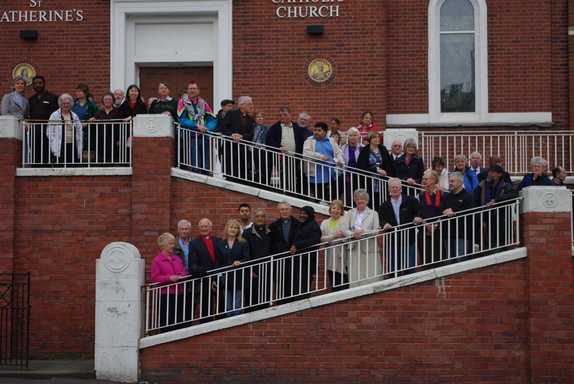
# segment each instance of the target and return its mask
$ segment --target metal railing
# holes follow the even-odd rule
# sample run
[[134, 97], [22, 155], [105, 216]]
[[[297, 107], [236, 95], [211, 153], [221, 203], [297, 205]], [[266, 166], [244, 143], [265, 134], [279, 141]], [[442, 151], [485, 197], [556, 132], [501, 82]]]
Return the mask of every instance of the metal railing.
[[31, 307], [30, 298], [30, 273], [14, 274], [16, 273], [0, 273], [0, 367], [10, 367], [27, 368], [29, 363], [30, 355], [30, 311]]
[[[276, 148], [247, 141], [235, 141], [229, 137], [210, 133], [201, 133], [194, 130], [178, 128], [178, 167], [199, 173], [224, 177], [229, 180], [238, 182], [317, 202], [329, 202], [340, 198], [348, 209], [353, 207], [353, 190], [366, 189], [370, 196], [371, 206], [377, 207], [386, 200], [388, 179], [374, 173], [290, 152], [282, 152]], [[413, 195], [423, 189], [419, 186], [403, 184], [404, 192]]]
[[[200, 321], [236, 315], [243, 311], [287, 302], [334, 289], [339, 290], [459, 261], [472, 257], [484, 256], [519, 244], [519, 198], [488, 206], [458, 212], [454, 217], [443, 216], [427, 220], [419, 225], [409, 224], [398, 226], [388, 231], [376, 231], [359, 238], [348, 237], [339, 241], [320, 244], [296, 254], [282, 253], [243, 263], [237, 267], [227, 267], [210, 271], [202, 276], [189, 276], [176, 283], [164, 284], [148, 284], [145, 288], [145, 335], [193, 325]], [[350, 224], [346, 235], [351, 235], [353, 229]]]
[[131, 140], [132, 134], [132, 121], [115, 120], [76, 122], [64, 123], [60, 121], [22, 121], [23, 138], [22, 161], [22, 167], [27, 168], [73, 167], [77, 168], [100, 167], [130, 167], [132, 162]]
[[502, 159], [504, 169], [513, 176], [523, 175], [530, 172], [530, 161], [532, 157], [541, 156], [548, 161], [549, 170], [557, 166], [563, 166], [569, 174], [574, 174], [574, 132], [568, 131], [544, 131], [540, 132], [534, 131], [421, 131], [419, 135], [420, 146], [425, 164], [430, 164], [433, 158], [439, 156], [443, 157], [447, 165], [447, 169], [451, 169], [453, 160], [456, 155], [463, 154], [467, 156], [476, 151], [482, 154], [483, 162], [482, 166], [487, 166], [488, 159], [492, 156], [497, 156]]

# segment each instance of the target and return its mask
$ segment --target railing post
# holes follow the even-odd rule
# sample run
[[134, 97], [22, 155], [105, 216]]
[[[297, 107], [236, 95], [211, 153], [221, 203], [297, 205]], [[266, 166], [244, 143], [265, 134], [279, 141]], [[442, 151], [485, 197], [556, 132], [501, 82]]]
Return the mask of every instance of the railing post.
[[141, 288], [144, 283], [145, 269], [145, 263], [136, 247], [131, 244], [122, 242], [109, 243], [102, 251], [100, 257], [96, 262], [96, 311], [95, 334], [95, 369], [97, 379], [131, 383], [137, 382], [139, 366], [139, 340], [141, 336], [142, 309]]
[[521, 217], [521, 234], [523, 245], [527, 248], [528, 258], [527, 278], [528, 306], [530, 312], [528, 336], [529, 340], [531, 383], [545, 382], [573, 382], [574, 355], [563, 351], [574, 351], [574, 315], [572, 311], [574, 307], [574, 275], [570, 236], [571, 218], [571, 201], [570, 192], [564, 187], [529, 187], [521, 190], [523, 201]]
[[20, 166], [22, 146], [22, 128], [19, 120], [12, 116], [0, 116], [0, 228], [3, 228], [0, 232], [0, 271], [10, 273], [13, 271], [15, 225], [16, 187], [16, 169]]

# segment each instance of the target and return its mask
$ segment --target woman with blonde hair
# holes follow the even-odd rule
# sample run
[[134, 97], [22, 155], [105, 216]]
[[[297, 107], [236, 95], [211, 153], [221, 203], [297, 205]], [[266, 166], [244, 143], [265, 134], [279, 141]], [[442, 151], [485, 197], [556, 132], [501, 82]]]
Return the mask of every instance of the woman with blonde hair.
[[[216, 243], [223, 258], [223, 265], [235, 268], [239, 267], [242, 262], [248, 261], [250, 256], [249, 245], [245, 239], [241, 236], [241, 226], [238, 220], [234, 219], [230, 219], [226, 223], [221, 241]], [[219, 279], [220, 298], [222, 301], [220, 304], [220, 310], [224, 310], [228, 316], [239, 314], [242, 304], [242, 283], [247, 276], [243, 275], [249, 269], [226, 269], [225, 276]], [[223, 291], [221, 287], [225, 287]]]
[[330, 242], [326, 251], [328, 277], [333, 291], [344, 289], [348, 287], [348, 255], [342, 245], [334, 246], [338, 240], [345, 238], [344, 206], [342, 200], [334, 200], [330, 205], [329, 213], [331, 218], [322, 221], [320, 228], [322, 233], [321, 242]]
[[[161, 252], [153, 259], [151, 267], [151, 283], [170, 284], [176, 283], [187, 275], [181, 257], [174, 255], [173, 251], [176, 242], [174, 236], [170, 233], [164, 233], [158, 237], [157, 242]], [[183, 288], [176, 285], [171, 285], [160, 290], [159, 310], [160, 316], [160, 327], [165, 327], [171, 325], [176, 325], [183, 321]], [[171, 327], [164, 329], [170, 331]]]

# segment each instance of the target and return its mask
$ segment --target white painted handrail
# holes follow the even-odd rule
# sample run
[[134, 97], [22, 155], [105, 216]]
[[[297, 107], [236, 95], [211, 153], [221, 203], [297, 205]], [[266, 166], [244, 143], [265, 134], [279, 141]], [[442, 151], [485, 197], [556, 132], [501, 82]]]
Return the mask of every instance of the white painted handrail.
[[22, 122], [22, 168], [81, 168], [104, 167], [130, 167], [132, 162], [131, 139], [133, 133], [132, 121], [112, 120], [88, 121], [76, 124], [72, 123], [64, 130], [62, 121], [37, 121], [30, 120]]
[[[456, 262], [471, 257], [479, 257], [519, 245], [519, 209], [520, 199], [513, 199], [490, 206], [480, 207], [457, 213], [454, 217], [443, 216], [430, 219], [419, 225], [410, 224], [398, 226], [389, 231], [378, 231], [358, 239], [348, 238], [332, 243], [323, 243], [297, 254], [282, 253], [245, 263], [237, 267], [227, 267], [198, 276], [190, 276], [176, 283], [166, 284], [148, 284], [145, 289], [145, 335], [196, 324], [199, 321], [234, 315], [246, 310], [281, 303], [334, 289], [342, 289]], [[344, 275], [335, 274], [341, 271]]]
[[475, 151], [482, 154], [483, 162], [482, 166], [487, 166], [488, 159], [492, 156], [497, 156], [502, 159], [504, 169], [513, 176], [523, 175], [530, 172], [530, 161], [532, 157], [539, 156], [545, 158], [548, 162], [549, 169], [559, 166], [563, 166], [569, 174], [574, 174], [574, 132], [567, 131], [434, 131], [419, 131], [419, 142], [425, 164], [430, 164], [434, 157], [443, 157], [447, 165], [447, 169], [451, 169], [454, 157], [462, 153], [468, 157]]
[[[178, 128], [178, 164], [179, 168], [226, 179], [301, 198], [326, 203], [338, 199], [342, 200], [347, 208], [353, 208], [353, 190], [366, 189], [370, 196], [371, 206], [377, 206], [386, 201], [388, 178], [360, 169], [347, 167], [290, 152], [282, 152], [275, 148], [247, 141], [235, 141], [226, 136], [209, 133], [200, 133], [194, 130]], [[403, 184], [404, 192], [415, 196], [422, 188], [418, 185]]]

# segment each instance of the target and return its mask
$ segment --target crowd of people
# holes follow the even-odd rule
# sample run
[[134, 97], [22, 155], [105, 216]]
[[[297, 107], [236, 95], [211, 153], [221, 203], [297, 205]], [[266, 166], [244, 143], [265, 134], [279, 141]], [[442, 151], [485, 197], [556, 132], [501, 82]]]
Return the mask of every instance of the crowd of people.
[[[281, 188], [286, 191], [304, 192], [330, 203], [329, 217], [318, 224], [312, 206], [303, 207], [298, 218], [293, 216], [291, 206], [286, 202], [278, 204], [278, 218], [270, 224], [265, 209], [256, 209], [251, 223], [251, 207], [243, 203], [238, 210], [238, 218], [228, 220], [221, 236], [215, 236], [209, 218], [202, 218], [198, 223], [196, 239], [191, 237], [191, 223], [185, 219], [178, 222], [177, 237], [166, 232], [157, 239], [161, 251], [152, 262], [151, 279], [153, 283], [174, 283], [189, 277], [203, 277], [210, 271], [225, 268], [237, 268], [241, 276], [224, 273], [212, 279], [203, 279], [196, 300], [177, 300], [188, 291], [180, 286], [167, 287], [161, 296], [161, 306], [172, 310], [160, 311], [162, 324], [184, 321], [184, 314], [195, 314], [195, 308], [176, 309], [184, 304], [200, 303], [200, 319], [221, 313], [234, 316], [243, 308], [254, 308], [270, 299], [269, 272], [243, 266], [282, 253], [280, 287], [275, 296], [287, 300], [307, 294], [317, 271], [317, 246], [322, 243], [333, 244], [344, 239], [354, 239], [346, 252], [340, 247], [327, 246], [325, 252], [331, 289], [342, 289], [394, 271], [409, 272], [422, 265], [453, 259], [475, 253], [475, 249], [495, 249], [503, 245], [509, 230], [504, 210], [490, 210], [484, 222], [469, 221], [468, 216], [447, 221], [460, 213], [492, 207], [514, 199], [522, 188], [540, 185], [563, 185], [567, 174], [562, 166], [552, 169], [550, 178], [546, 173], [547, 161], [539, 156], [531, 159], [531, 170], [516, 187], [502, 165], [502, 159], [494, 155], [484, 169], [481, 153], [455, 156], [453, 169], [446, 169], [444, 158], [435, 157], [427, 169], [415, 140], [393, 140], [389, 150], [381, 141], [381, 128], [375, 123], [373, 112], [362, 112], [358, 125], [343, 132], [339, 118], [311, 124], [311, 115], [302, 111], [295, 120], [287, 105], [278, 109], [278, 122], [267, 126], [262, 111], [255, 111], [252, 98], [247, 96], [221, 101], [221, 108], [217, 113], [200, 94], [200, 85], [191, 81], [182, 97], [172, 99], [169, 86], [163, 82], [158, 85], [157, 96], [144, 101], [139, 86], [130, 84], [125, 93], [120, 89], [102, 95], [100, 107], [96, 104], [87, 84], [78, 84], [73, 96], [67, 93], [57, 96], [47, 91], [45, 78], [36, 75], [31, 83], [35, 93], [28, 99], [24, 96], [26, 84], [23, 78], [15, 78], [13, 91], [2, 98], [1, 115], [11, 114], [21, 119], [50, 121], [44, 134], [34, 136], [37, 148], [46, 145], [51, 157], [79, 162], [88, 141], [85, 132], [85, 122], [95, 121], [127, 120], [137, 115], [146, 113], [170, 115], [180, 128], [194, 132], [189, 146], [192, 171], [208, 173], [214, 158], [208, 132], [217, 132], [228, 138], [219, 150], [228, 154], [220, 159], [228, 179], [240, 182], [249, 181], [249, 175], [258, 174], [260, 184], [268, 185], [273, 171], [284, 175]], [[300, 156], [287, 167], [282, 163], [270, 165], [267, 154], [250, 153], [259, 161], [247, 161], [246, 149], [240, 142], [258, 143], [279, 154], [295, 154]], [[351, 169], [370, 177], [360, 184], [353, 173], [341, 178], [338, 169]], [[382, 247], [372, 233], [394, 233]], [[311, 167], [303, 165], [302, 159], [310, 159], [321, 165]], [[384, 190], [375, 180], [386, 180]], [[355, 206], [345, 213], [344, 206]], [[260, 169], [250, 169], [256, 162]], [[472, 239], [482, 238], [480, 245]]]
[[[416, 271], [421, 266], [464, 259], [470, 255], [501, 249], [511, 244], [513, 225], [508, 225], [509, 211], [502, 208], [516, 199], [520, 189], [538, 185], [561, 185], [564, 180], [564, 173], [556, 172], [552, 180], [544, 174], [546, 164], [544, 159], [536, 157], [531, 160], [532, 171], [515, 187], [503, 168], [493, 158], [489, 169], [480, 168], [480, 154], [474, 153], [469, 167], [463, 155], [457, 157], [453, 171], [447, 173], [447, 189], [441, 185], [441, 158], [433, 162], [433, 169], [419, 170], [422, 165], [416, 165], [416, 172], [403, 174], [406, 179], [388, 178], [388, 199], [376, 209], [369, 208], [370, 193], [364, 189], [353, 191], [354, 207], [346, 212], [344, 202], [336, 199], [329, 204], [329, 217], [319, 223], [311, 206], [303, 207], [298, 217], [293, 216], [291, 207], [286, 201], [277, 205], [277, 218], [271, 222], [265, 209], [258, 208], [252, 213], [249, 204], [240, 204], [236, 218], [228, 220], [221, 236], [214, 235], [212, 222], [207, 218], [200, 219], [197, 226], [198, 237], [192, 238], [192, 226], [189, 220], [179, 220], [176, 237], [168, 233], [161, 235], [157, 242], [161, 250], [152, 263], [151, 278], [152, 283], [174, 283], [190, 277], [204, 277], [211, 271], [223, 271], [211, 279], [200, 280], [203, 287], [192, 290], [197, 297], [193, 300], [175, 296], [191, 294], [182, 288], [163, 289], [161, 308], [172, 310], [162, 312], [161, 325], [179, 323], [199, 318], [204, 320], [220, 314], [233, 316], [242, 310], [256, 308], [271, 301], [270, 280], [267, 261], [269, 256], [276, 254], [275, 279], [281, 281], [273, 295], [273, 300], [287, 301], [307, 295], [312, 289], [318, 266], [317, 255], [321, 247], [325, 252], [327, 273], [330, 289], [338, 290], [363, 284], [373, 279]], [[421, 181], [423, 189], [416, 197], [404, 191], [409, 178]], [[404, 147], [412, 157], [405, 163], [412, 164], [418, 161], [409, 141]], [[182, 308], [184, 301], [190, 305], [194, 302], [202, 308]], [[390, 161], [405, 160], [403, 155], [393, 159], [393, 154], [386, 153]], [[346, 246], [336, 246], [345, 240], [350, 240]], [[482, 211], [482, 216], [472, 214]]]

